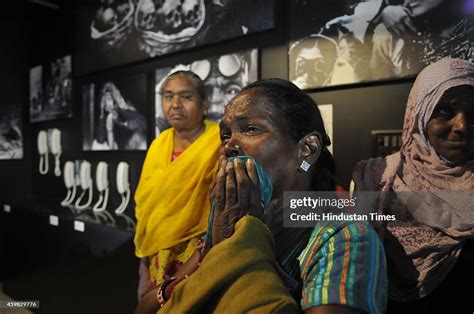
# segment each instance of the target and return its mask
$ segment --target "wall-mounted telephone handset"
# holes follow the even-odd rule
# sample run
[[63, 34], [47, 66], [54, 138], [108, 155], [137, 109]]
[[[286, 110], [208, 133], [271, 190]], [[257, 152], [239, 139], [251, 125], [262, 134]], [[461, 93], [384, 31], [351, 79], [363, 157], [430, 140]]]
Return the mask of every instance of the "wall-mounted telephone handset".
[[108, 175], [108, 164], [102, 161], [98, 163], [96, 170], [96, 186], [99, 193], [99, 199], [93, 207], [93, 211], [96, 212], [105, 211], [108, 201], [109, 190]]
[[[80, 173], [80, 177], [82, 192], [78, 199], [76, 200], [75, 205], [77, 209], [84, 209], [90, 206], [92, 202], [93, 185], [91, 171], [91, 163], [85, 160], [81, 162]], [[87, 191], [88, 193], [88, 197], [87, 201], [83, 204], [80, 204], [80, 203]]]
[[121, 194], [122, 201], [115, 211], [116, 214], [122, 214], [126, 208], [129, 202], [130, 198], [130, 194], [129, 173], [129, 164], [125, 162], [120, 162], [117, 167], [116, 178], [116, 184], [118, 192]]
[[55, 168], [54, 172], [56, 176], [61, 176], [60, 161], [60, 156], [62, 152], [61, 141], [61, 132], [60, 130], [55, 128], [55, 129], [50, 130], [50, 142], [51, 152], [55, 159]]
[[116, 184], [117, 190], [121, 195], [122, 200], [120, 205], [115, 210], [115, 214], [120, 217], [124, 218], [127, 223], [127, 228], [134, 230], [136, 225], [132, 218], [127, 216], [124, 212], [128, 205], [130, 200], [130, 196], [129, 171], [129, 164], [126, 162], [120, 162], [117, 167], [116, 178]]
[[118, 192], [121, 194], [125, 193], [130, 188], [129, 183], [129, 167], [128, 163], [124, 162], [120, 162], [117, 167], [116, 182]]
[[43, 175], [47, 173], [49, 168], [48, 161], [48, 141], [47, 132], [44, 130], [40, 130], [38, 134], [37, 140], [37, 144], [38, 152], [40, 156], [39, 167], [39, 173]]
[[63, 172], [64, 178], [64, 182], [67, 189], [67, 194], [65, 198], [61, 203], [62, 206], [66, 206], [70, 205], [73, 201], [75, 197], [76, 193], [76, 187], [74, 167], [74, 163], [71, 161], [67, 161], [64, 166], [64, 170]]

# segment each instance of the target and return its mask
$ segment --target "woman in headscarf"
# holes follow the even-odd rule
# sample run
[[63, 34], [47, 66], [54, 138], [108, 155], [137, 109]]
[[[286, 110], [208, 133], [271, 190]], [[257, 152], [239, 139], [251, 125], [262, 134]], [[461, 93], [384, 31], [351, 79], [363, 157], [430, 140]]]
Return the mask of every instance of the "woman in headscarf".
[[140, 266], [140, 280], [138, 292], [139, 301], [146, 291], [155, 287], [161, 282], [172, 277], [196, 249], [201, 237], [206, 230], [209, 211], [208, 191], [217, 167], [217, 153], [220, 145], [218, 124], [205, 119], [207, 108], [207, 99], [203, 82], [197, 75], [190, 71], [177, 71], [168, 76], [161, 89], [163, 111], [170, 128], [163, 132], [154, 140], [149, 149], [144, 163], [140, 180], [135, 196], [137, 224], [135, 239], [136, 255], [142, 259]]
[[474, 306], [468, 292], [458, 281], [473, 279], [474, 199], [473, 195], [474, 185], [474, 141], [473, 137], [474, 121], [474, 64], [458, 59], [443, 59], [425, 68], [418, 76], [408, 98], [403, 131], [403, 144], [399, 152], [385, 158], [369, 159], [358, 164], [353, 172], [357, 191], [382, 191], [377, 205], [378, 211], [395, 214], [398, 221], [387, 223], [381, 229], [387, 255], [390, 297], [389, 311], [398, 312], [405, 308], [418, 313], [434, 313], [440, 311], [440, 305], [448, 299], [454, 307], [473, 310]]

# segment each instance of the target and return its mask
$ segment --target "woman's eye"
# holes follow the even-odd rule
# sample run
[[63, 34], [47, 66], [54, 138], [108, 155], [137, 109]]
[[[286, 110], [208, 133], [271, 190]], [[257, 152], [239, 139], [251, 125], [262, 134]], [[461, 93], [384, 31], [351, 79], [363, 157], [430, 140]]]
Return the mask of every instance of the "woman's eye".
[[174, 96], [173, 94], [169, 94], [165, 93], [167, 94], [163, 94], [163, 98], [167, 101], [172, 101], [172, 100]]
[[255, 134], [259, 132], [260, 130], [260, 128], [256, 126], [250, 125], [249, 125], [244, 128], [244, 132], [250, 134]]
[[193, 94], [189, 93], [184, 93], [179, 95], [181, 99], [185, 101], [189, 101], [192, 100], [193, 96]]
[[230, 138], [230, 135], [226, 133], [221, 133], [220, 136], [221, 142], [224, 143]]
[[449, 118], [453, 116], [454, 115], [454, 111], [451, 107], [443, 105], [441, 105], [436, 108], [433, 114], [435, 117], [444, 118]]
[[452, 110], [448, 109], [442, 109], [438, 112], [442, 115], [448, 116], [452, 115], [453, 111], [452, 113]]

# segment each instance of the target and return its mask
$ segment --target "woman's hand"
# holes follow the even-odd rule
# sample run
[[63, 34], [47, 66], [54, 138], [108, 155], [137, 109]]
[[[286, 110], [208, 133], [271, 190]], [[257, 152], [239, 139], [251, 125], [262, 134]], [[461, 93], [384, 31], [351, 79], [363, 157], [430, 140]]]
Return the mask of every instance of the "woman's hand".
[[212, 230], [212, 244], [213, 246], [232, 235], [234, 231], [234, 225], [241, 217], [248, 213], [261, 219], [263, 218], [263, 210], [261, 202], [258, 175], [254, 164], [250, 159], [245, 162], [236, 157], [232, 162], [228, 162], [225, 158], [221, 158], [219, 170], [216, 176], [215, 183], [211, 191], [211, 200], [215, 203]]
[[158, 287], [148, 291], [142, 298], [139, 303], [135, 311], [135, 314], [149, 314], [156, 313], [160, 308], [157, 298]]
[[200, 263], [203, 258], [205, 253], [203, 252], [202, 248], [197, 248], [193, 253], [186, 261], [183, 265], [181, 265], [173, 276], [177, 279], [185, 278], [185, 277], [189, 276], [195, 271], [196, 271], [199, 266]]

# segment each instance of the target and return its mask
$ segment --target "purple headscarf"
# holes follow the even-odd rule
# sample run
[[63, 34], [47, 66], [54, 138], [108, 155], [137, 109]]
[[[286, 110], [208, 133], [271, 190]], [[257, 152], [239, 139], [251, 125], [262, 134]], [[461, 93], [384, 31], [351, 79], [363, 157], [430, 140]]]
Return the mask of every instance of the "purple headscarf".
[[[450, 88], [463, 85], [474, 86], [474, 64], [458, 59], [447, 58], [432, 64], [424, 69], [418, 76], [410, 93], [406, 109], [403, 132], [403, 143], [400, 152], [389, 156], [360, 162], [354, 170], [353, 178], [358, 191], [411, 192], [409, 201], [398, 193], [399, 197], [395, 202], [391, 201], [383, 193], [379, 201], [379, 211], [383, 212], [388, 207], [392, 213], [399, 216], [412, 217], [423, 226], [400, 227], [393, 223], [386, 224], [382, 234], [386, 248], [389, 270], [390, 297], [397, 301], [412, 301], [427, 295], [441, 283], [455, 263], [460, 253], [464, 239], [474, 237], [474, 160], [459, 164], [453, 164], [438, 154], [429, 142], [426, 130], [429, 119], [444, 93]], [[417, 202], [413, 202], [413, 196], [424, 194]], [[425, 196], [431, 194], [417, 192], [435, 192], [428, 201]]]

